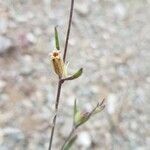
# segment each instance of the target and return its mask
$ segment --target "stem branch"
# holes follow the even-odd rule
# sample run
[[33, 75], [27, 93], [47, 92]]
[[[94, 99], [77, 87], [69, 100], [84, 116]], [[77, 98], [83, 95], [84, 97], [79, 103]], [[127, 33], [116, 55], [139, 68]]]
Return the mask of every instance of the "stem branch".
[[[51, 132], [50, 140], [49, 145], [49, 149], [47, 150], [51, 150], [52, 146], [53, 139], [56, 123], [58, 110], [60, 97], [61, 91], [62, 86], [63, 82], [61, 78], [59, 78], [58, 85], [56, 100], [55, 105], [55, 114], [53, 120], [53, 124]], [[71, 27], [73, 12], [74, 4], [74, 0], [71, 0], [70, 16], [69, 17], [68, 28], [66, 38], [65, 47], [63, 57], [64, 64], [65, 63], [67, 51], [69, 38]]]
[[57, 93], [56, 101], [55, 106], [55, 115], [54, 115], [52, 127], [50, 140], [49, 145], [49, 149], [47, 150], [51, 150], [53, 139], [54, 132], [55, 130], [55, 126], [57, 117], [59, 102], [60, 96], [62, 84], [61, 79], [59, 79]]

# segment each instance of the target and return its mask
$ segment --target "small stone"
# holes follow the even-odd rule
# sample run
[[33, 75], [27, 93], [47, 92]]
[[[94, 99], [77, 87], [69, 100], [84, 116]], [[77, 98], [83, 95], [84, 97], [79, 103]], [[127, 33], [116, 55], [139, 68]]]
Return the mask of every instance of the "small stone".
[[14, 17], [16, 21], [20, 23], [24, 23], [28, 21], [28, 20], [27, 16], [23, 15], [15, 15]]
[[140, 104], [144, 103], [145, 97], [145, 91], [143, 89], [139, 87], [138, 89], [137, 87], [136, 94], [136, 98], [135, 102], [139, 104]]
[[0, 104], [4, 104], [4, 103], [9, 101], [9, 96], [7, 94], [1, 93], [0, 96]]
[[22, 63], [24, 64], [22, 66], [24, 67], [21, 67], [20, 72], [22, 75], [27, 75], [31, 74], [33, 70], [32, 65], [33, 67], [32, 61], [32, 57], [29, 55], [25, 55]]
[[13, 116], [13, 114], [11, 113], [2, 113], [4, 114], [0, 114], [0, 124], [2, 125], [8, 122], [9, 122], [9, 121]]
[[80, 133], [79, 133], [78, 137], [77, 142], [79, 145], [84, 147], [85, 148], [89, 148], [91, 145], [92, 141], [89, 133], [85, 131], [84, 131]]
[[20, 130], [16, 128], [12, 128], [8, 127], [6, 128], [0, 130], [0, 131], [3, 135], [5, 137], [6, 135], [8, 139], [9, 138], [13, 140], [13, 141], [17, 143], [19, 141], [23, 139], [24, 139], [24, 135], [21, 130]]
[[44, 0], [45, 5], [46, 5], [50, 6], [51, 2], [51, 0]]
[[27, 40], [32, 44], [35, 44], [37, 40], [34, 34], [30, 33], [29, 32], [26, 36]]
[[0, 80], [0, 93], [6, 86], [6, 82], [2, 80]]
[[68, 97], [66, 101], [68, 106], [74, 106], [74, 103], [75, 97], [76, 96], [72, 95]]
[[97, 94], [99, 91], [99, 87], [96, 85], [92, 85], [91, 88], [92, 93]]
[[113, 114], [115, 112], [116, 108], [116, 104], [118, 99], [116, 95], [112, 93], [109, 95], [108, 94], [107, 101], [107, 109], [108, 113]]
[[126, 13], [127, 13], [126, 9], [124, 5], [120, 3], [118, 3], [114, 8], [114, 12], [118, 19], [124, 19], [126, 17]]
[[37, 36], [42, 35], [42, 30], [38, 27], [37, 26], [34, 30], [34, 34]]
[[138, 126], [138, 124], [134, 121], [131, 122], [131, 127], [133, 130], [137, 130]]
[[5, 34], [7, 31], [8, 25], [6, 20], [4, 19], [0, 19], [0, 33]]
[[89, 8], [89, 4], [87, 3], [83, 3], [85, 4], [77, 4], [75, 8], [75, 10], [80, 14], [78, 15], [85, 16], [89, 13], [90, 9]]
[[104, 40], [109, 40], [110, 38], [110, 34], [108, 33], [103, 33], [102, 36]]
[[24, 23], [34, 18], [36, 16], [31, 12], [26, 12], [26, 14], [18, 14], [14, 13], [13, 16], [17, 22], [22, 23]]
[[13, 49], [13, 44], [11, 40], [8, 38], [4, 36], [0, 36], [0, 55], [7, 53], [10, 49], [11, 50], [12, 47]]
[[11, 29], [17, 29], [18, 25], [17, 23], [11, 20], [9, 20], [9, 25], [7, 26]]

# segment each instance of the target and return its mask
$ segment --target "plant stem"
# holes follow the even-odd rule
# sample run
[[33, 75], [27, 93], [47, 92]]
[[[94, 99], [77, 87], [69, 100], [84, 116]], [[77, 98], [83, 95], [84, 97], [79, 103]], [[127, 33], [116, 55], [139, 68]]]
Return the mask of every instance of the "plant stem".
[[[50, 140], [49, 145], [49, 149], [47, 150], [51, 150], [52, 146], [53, 139], [56, 123], [58, 110], [60, 97], [61, 91], [62, 86], [63, 82], [61, 78], [59, 78], [58, 85], [56, 100], [55, 105], [55, 114], [53, 120], [53, 124], [51, 132]], [[69, 17], [68, 28], [66, 38], [65, 47], [63, 57], [64, 64], [65, 63], [67, 51], [69, 38], [71, 27], [73, 12], [74, 4], [74, 0], [71, 0], [70, 16]]]
[[55, 128], [56, 121], [57, 117], [58, 110], [59, 102], [61, 91], [62, 84], [61, 79], [59, 79], [57, 93], [56, 101], [55, 106], [55, 114], [53, 119], [53, 123], [52, 127], [50, 140], [49, 145], [49, 149], [47, 150], [51, 150], [52, 146], [53, 139]]
[[71, 2], [70, 15], [68, 25], [68, 27], [66, 39], [64, 53], [63, 60], [65, 63], [66, 57], [66, 56], [68, 45], [69, 38], [71, 27], [72, 19], [74, 7], [74, 0], [71, 0]]
[[70, 133], [66, 139], [61, 149], [62, 150], [64, 150], [64, 148], [67, 143], [68, 142], [70, 142], [68, 141], [72, 139], [71, 138], [73, 135], [76, 129], [76, 127], [73, 127]]

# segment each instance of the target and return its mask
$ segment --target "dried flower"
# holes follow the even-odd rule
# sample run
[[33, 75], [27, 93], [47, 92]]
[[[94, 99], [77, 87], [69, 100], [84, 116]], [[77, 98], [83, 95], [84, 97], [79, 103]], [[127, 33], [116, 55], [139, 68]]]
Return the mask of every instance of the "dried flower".
[[58, 50], [54, 50], [51, 54], [51, 58], [54, 70], [57, 75], [61, 78], [63, 77], [64, 73], [64, 64], [60, 54], [60, 51]]

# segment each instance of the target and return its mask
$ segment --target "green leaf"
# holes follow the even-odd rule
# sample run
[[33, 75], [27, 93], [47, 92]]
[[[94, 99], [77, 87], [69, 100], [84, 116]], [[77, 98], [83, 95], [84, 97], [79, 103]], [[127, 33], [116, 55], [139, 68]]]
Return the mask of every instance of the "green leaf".
[[77, 135], [73, 136], [75, 137], [72, 137], [70, 141], [65, 145], [63, 150], [70, 150], [70, 149], [76, 140], [77, 139]]
[[75, 74], [63, 80], [73, 80], [81, 76], [83, 71], [83, 68], [80, 68]]
[[55, 45], [57, 50], [60, 50], [59, 41], [58, 33], [57, 28], [56, 26], [55, 28]]

